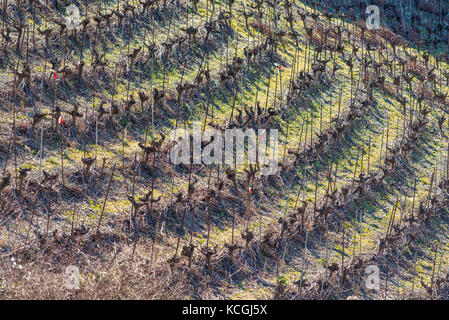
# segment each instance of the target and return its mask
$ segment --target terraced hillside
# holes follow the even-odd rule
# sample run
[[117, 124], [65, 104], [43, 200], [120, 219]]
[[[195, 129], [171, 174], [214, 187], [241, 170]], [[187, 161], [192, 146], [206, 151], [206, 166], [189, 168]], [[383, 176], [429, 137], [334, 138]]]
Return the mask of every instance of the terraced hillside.
[[[372, 31], [365, 27], [367, 1], [350, 0], [330, 1], [207, 1], [201, 0], [91, 1], [1, 0], [0, 109], [0, 299], [449, 299], [449, 270], [449, 98], [449, 4], [439, 0], [370, 1], [381, 8], [381, 27]], [[261, 175], [263, 165], [233, 162], [229, 164], [173, 164], [169, 154], [176, 142], [169, 133], [174, 129], [190, 129], [199, 122], [202, 147], [212, 143], [208, 129], [278, 129], [278, 149], [269, 148], [270, 156], [276, 152], [278, 163], [275, 175]], [[67, 7], [72, 4], [80, 10], [80, 24], [72, 28], [66, 24]], [[79, 271], [79, 284], [66, 285], [71, 267]], [[378, 286], [369, 285], [373, 270], [378, 270]]]

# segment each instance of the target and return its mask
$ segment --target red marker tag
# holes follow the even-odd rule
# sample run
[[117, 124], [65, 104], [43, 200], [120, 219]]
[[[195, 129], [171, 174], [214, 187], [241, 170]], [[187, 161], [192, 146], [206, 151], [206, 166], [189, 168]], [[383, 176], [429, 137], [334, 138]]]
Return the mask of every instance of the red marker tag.
[[63, 124], [63, 119], [61, 115], [58, 120], [59, 125]]
[[57, 75], [55, 71], [54, 74], [54, 79], [57, 79]]
[[386, 131], [389, 132], [389, 128], [387, 128]]
[[249, 189], [250, 193], [251, 195], [252, 193], [252, 188]]

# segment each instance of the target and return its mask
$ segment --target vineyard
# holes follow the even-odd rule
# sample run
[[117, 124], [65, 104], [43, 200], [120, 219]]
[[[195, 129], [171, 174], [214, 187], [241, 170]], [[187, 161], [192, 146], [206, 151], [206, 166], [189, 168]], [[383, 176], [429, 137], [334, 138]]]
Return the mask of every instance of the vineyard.
[[[0, 0], [0, 299], [278, 299], [285, 300], [406, 299], [449, 299], [449, 2], [440, 0], [321, 0], [121, 0]], [[190, 131], [199, 123], [201, 148], [217, 142], [208, 132], [239, 128], [243, 130], [278, 130], [277, 148], [267, 147], [268, 154], [277, 158], [274, 174], [261, 174], [264, 164], [236, 161], [240, 153], [235, 148], [232, 162], [174, 164], [170, 155], [178, 140], [171, 136], [174, 129]], [[380, 8], [380, 27], [367, 29], [367, 7], [371, 4]], [[68, 270], [75, 270], [75, 284], [67, 283]], [[257, 135], [258, 145], [266, 141]], [[247, 141], [243, 154], [249, 155]]]

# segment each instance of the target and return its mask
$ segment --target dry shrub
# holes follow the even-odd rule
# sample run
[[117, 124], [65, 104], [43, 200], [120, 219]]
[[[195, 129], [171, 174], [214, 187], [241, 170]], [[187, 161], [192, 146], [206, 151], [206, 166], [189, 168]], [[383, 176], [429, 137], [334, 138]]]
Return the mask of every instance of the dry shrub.
[[369, 81], [371, 81], [371, 83], [374, 83], [378, 81], [378, 78], [376, 74], [368, 71], [367, 72], [363, 77], [362, 80], [365, 84], [368, 84]]
[[419, 0], [418, 7], [420, 9], [429, 13], [433, 13], [437, 15], [439, 15], [439, 12], [437, 8], [433, 6], [433, 4], [428, 0]]
[[413, 29], [409, 26], [408, 25], [407, 31], [407, 35], [410, 40], [416, 42], [420, 41], [421, 39], [420, 35]]
[[[187, 295], [192, 290], [190, 281], [186, 278], [186, 274], [181, 268], [172, 273], [162, 262], [163, 257], [158, 258], [158, 263], [151, 268], [147, 257], [136, 254], [133, 261], [130, 261], [131, 247], [127, 247], [122, 253], [117, 255], [112, 263], [113, 253], [105, 253], [99, 257], [75, 253], [75, 260], [48, 259], [48, 255], [39, 250], [28, 251], [26, 259], [18, 253], [5, 258], [0, 259], [0, 269], [7, 281], [5, 290], [0, 290], [0, 299], [123, 299], [178, 299]], [[79, 266], [80, 276], [80, 289], [68, 289], [66, 285], [67, 277], [65, 268], [70, 265]], [[33, 263], [27, 263], [31, 255]]]
[[407, 62], [407, 71], [417, 77], [420, 78], [421, 78], [428, 73], [427, 72], [425, 68], [417, 64], [409, 59]]
[[314, 29], [314, 33], [316, 33], [323, 39], [325, 39], [327, 37], [327, 45], [331, 45], [330, 39], [338, 39], [338, 37], [337, 35], [332, 28], [327, 28], [325, 23], [316, 23]]
[[440, 98], [442, 97], [438, 97], [434, 99], [436, 100], [435, 101], [440, 104], [446, 106], [446, 107], [449, 106], [449, 101], [446, 99]]
[[420, 95], [424, 97], [424, 99], [429, 100], [431, 100], [433, 98], [433, 94], [430, 89], [426, 86], [421, 84], [418, 90], [418, 95]]
[[367, 44], [368, 43], [371, 43], [369, 44], [378, 48], [383, 48], [384, 46], [380, 38], [374, 35], [371, 30], [368, 30], [368, 32], [365, 32], [365, 36]]
[[385, 93], [392, 96], [396, 96], [396, 91], [393, 86], [389, 84], [386, 84], [384, 85]]

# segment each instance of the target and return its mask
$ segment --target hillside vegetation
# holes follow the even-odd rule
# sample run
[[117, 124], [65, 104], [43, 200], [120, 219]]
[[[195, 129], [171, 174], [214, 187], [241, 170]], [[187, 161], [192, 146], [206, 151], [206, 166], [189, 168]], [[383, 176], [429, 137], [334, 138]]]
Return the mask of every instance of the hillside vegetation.
[[[365, 28], [367, 1], [352, 0], [324, 1], [145, 0], [129, 1], [2, 0], [0, 9], [0, 299], [448, 299], [449, 271], [449, 53], [449, 3], [440, 0], [368, 1], [380, 7], [382, 25], [376, 31]], [[202, 132], [210, 128], [275, 129], [279, 130], [278, 165], [276, 175], [260, 175], [261, 166], [249, 164], [173, 165], [168, 154], [175, 143], [170, 137], [171, 129], [191, 129], [198, 120]], [[80, 9], [80, 27], [69, 30], [66, 25], [66, 8], [73, 3]], [[66, 284], [68, 266], [79, 268], [80, 285], [70, 289]], [[379, 288], [366, 287], [368, 265], [379, 269]], [[203, 135], [203, 146], [212, 141]]]

